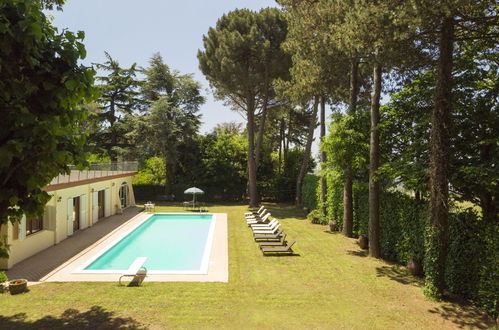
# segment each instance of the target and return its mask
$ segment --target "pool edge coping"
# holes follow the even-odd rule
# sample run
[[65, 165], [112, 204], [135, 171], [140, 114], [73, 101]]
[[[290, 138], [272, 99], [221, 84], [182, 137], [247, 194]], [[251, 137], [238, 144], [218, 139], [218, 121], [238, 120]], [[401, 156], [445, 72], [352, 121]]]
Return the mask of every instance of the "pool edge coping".
[[[74, 281], [91, 282], [95, 281], [100, 282], [117, 281], [119, 276], [123, 272], [117, 273], [72, 273], [97, 253], [114, 241], [117, 242], [116, 234], [123, 239], [123, 231], [129, 232], [148, 219], [151, 215], [158, 214], [193, 214], [184, 212], [143, 212], [138, 214], [80, 252], [43, 277], [40, 282], [70, 282]], [[207, 261], [208, 273], [191, 273], [161, 274], [149, 273], [145, 281], [148, 282], [193, 281], [200, 282], [228, 282], [228, 222], [226, 213], [203, 213], [213, 215], [215, 222], [212, 239], [212, 246], [209, 257]]]

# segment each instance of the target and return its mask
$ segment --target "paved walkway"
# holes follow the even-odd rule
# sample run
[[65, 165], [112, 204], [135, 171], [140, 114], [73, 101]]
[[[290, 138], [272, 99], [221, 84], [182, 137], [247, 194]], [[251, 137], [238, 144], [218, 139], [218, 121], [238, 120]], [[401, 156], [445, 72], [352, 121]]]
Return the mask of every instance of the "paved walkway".
[[24, 278], [30, 281], [38, 281], [65, 262], [72, 258], [80, 252], [100, 239], [138, 214], [141, 209], [137, 207], [131, 207], [124, 210], [123, 214], [119, 215], [114, 215], [108, 218], [103, 219], [91, 227], [84, 230], [79, 231], [72, 236], [62, 241], [58, 244], [48, 248], [18, 263], [12, 268], [5, 272], [9, 278]]

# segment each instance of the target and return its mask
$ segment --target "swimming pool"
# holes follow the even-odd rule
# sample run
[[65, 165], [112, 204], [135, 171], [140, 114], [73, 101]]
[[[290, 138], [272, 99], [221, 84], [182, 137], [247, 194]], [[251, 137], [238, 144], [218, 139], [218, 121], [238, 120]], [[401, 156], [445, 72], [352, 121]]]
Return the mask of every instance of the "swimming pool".
[[208, 214], [154, 214], [116, 241], [110, 244], [100, 253], [86, 263], [78, 272], [83, 273], [124, 273], [137, 257], [148, 257], [144, 265], [150, 274], [206, 274], [208, 270], [208, 262], [211, 250], [213, 238], [213, 231], [215, 224], [215, 216]]

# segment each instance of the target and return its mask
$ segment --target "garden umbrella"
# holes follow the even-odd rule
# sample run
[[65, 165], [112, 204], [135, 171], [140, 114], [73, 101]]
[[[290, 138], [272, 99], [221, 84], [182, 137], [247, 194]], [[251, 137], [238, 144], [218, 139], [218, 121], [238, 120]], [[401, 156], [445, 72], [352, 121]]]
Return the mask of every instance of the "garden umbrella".
[[193, 187], [186, 189], [184, 192], [184, 194], [193, 194], [193, 202], [195, 202], [195, 198], [196, 194], [204, 194], [204, 190], [203, 192], [201, 189], [194, 187]]

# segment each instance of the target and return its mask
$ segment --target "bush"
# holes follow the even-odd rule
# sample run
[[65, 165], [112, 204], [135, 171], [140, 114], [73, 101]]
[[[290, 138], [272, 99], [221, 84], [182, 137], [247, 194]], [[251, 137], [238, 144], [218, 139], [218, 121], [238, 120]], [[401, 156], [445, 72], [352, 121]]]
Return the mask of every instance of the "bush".
[[307, 214], [307, 219], [311, 221], [311, 223], [316, 224], [325, 224], [325, 219], [319, 210], [315, 209], [317, 210], [312, 210], [311, 212]]
[[320, 185], [320, 177], [316, 175], [312, 174], [305, 175], [302, 187], [302, 205], [309, 209], [313, 210], [317, 208], [317, 190]]
[[6, 272], [0, 271], [0, 284], [4, 283], [4, 282], [8, 281], [8, 278], [5, 273]]

